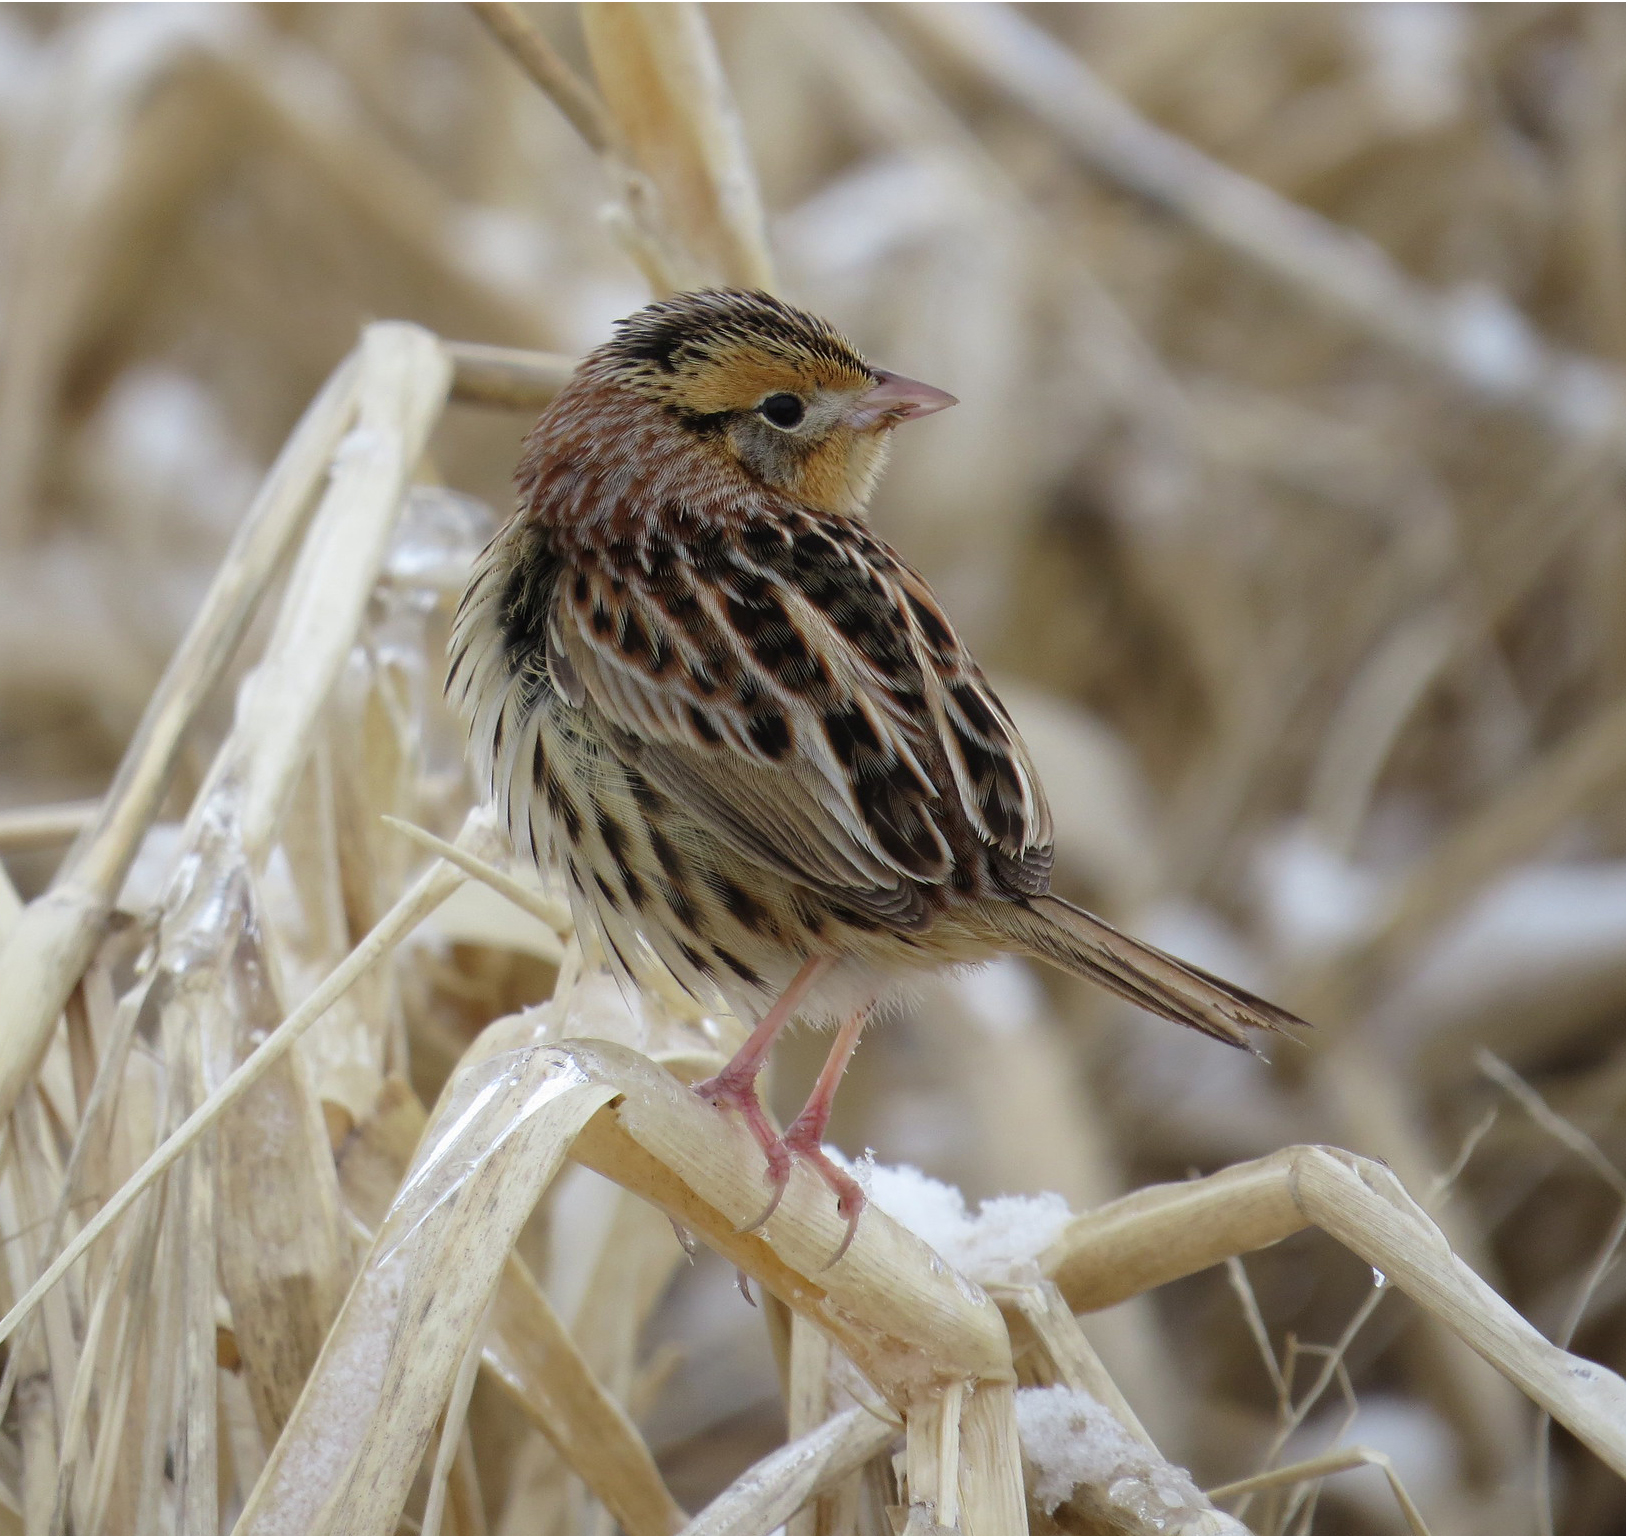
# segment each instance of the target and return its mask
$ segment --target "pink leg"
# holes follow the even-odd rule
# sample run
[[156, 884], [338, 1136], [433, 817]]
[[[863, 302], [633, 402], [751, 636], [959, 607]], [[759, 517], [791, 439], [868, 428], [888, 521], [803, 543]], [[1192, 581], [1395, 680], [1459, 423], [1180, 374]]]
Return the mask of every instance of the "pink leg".
[[838, 1197], [838, 1212], [847, 1218], [847, 1232], [829, 1265], [838, 1262], [852, 1244], [866, 1197], [857, 1181], [823, 1152], [823, 1142], [837, 1089], [859, 1040], [869, 1012], [868, 1007], [847, 1020], [840, 1029], [813, 1090], [801, 1112], [786, 1132], [782, 1144], [794, 1156], [807, 1161]]
[[833, 957], [817, 956], [806, 961], [739, 1050], [718, 1075], [694, 1086], [697, 1095], [719, 1106], [737, 1108], [770, 1162], [770, 1181], [780, 1191], [789, 1174], [792, 1159], [762, 1107], [756, 1091], [756, 1080], [776, 1039], [806, 995], [833, 961]]

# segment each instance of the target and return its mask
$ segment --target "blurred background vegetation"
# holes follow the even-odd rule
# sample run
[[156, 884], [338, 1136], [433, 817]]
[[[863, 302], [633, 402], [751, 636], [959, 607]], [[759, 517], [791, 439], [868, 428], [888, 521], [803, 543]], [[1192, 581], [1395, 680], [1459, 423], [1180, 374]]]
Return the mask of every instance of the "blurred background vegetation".
[[[1308, 1015], [1315, 1037], [1256, 1062], [1010, 964], [941, 990], [867, 1040], [839, 1109], [834, 1139], [958, 1184], [970, 1197], [1054, 1188], [1078, 1207], [1300, 1141], [1330, 1141], [1390, 1162], [1479, 1270], [1546, 1334], [1626, 1369], [1626, 1272], [1614, 1266], [1626, 1152], [1626, 11], [1614, 5], [1043, 5], [990, 14], [934, 7], [730, 4], [708, 11], [760, 179], [784, 293], [833, 319], [874, 359], [955, 392], [958, 410], [902, 434], [873, 519], [937, 587], [1029, 731], [1057, 811], [1059, 888], [1131, 927]], [[0, 854], [25, 897], [44, 887], [76, 814], [22, 815], [98, 796], [265, 467], [312, 394], [369, 318], [412, 318], [448, 338], [579, 353], [649, 294], [600, 212], [609, 193], [596, 158], [465, 9], [450, 5], [3, 6], [0, 12]], [[1372, 1273], [1314, 1233], [1087, 1321], [1093, 1338], [1158, 1441], [1210, 1483], [1251, 1471], [1278, 1428], [1277, 1390], [1249, 1322], [1249, 1288], [1275, 1358], [1334, 1343], [1372, 1293]], [[1343, 1350], [1354, 1418], [1331, 1390], [1287, 1454], [1345, 1439], [1387, 1451], [1438, 1532], [1536, 1529], [1537, 1429], [1527, 1407], [1387, 1299]], [[679, 1497], [693, 1508], [783, 1432], [761, 1323], [706, 1264], [681, 1276], [650, 1331], [682, 1389], [655, 1398], [647, 1428]], [[443, 484], [503, 517], [524, 416], [454, 404], [430, 450]], [[547, 977], [463, 945], [460, 1004], [420, 1000], [424, 1092], [460, 1040]], [[1556, 1528], [1586, 1536], [1626, 1529], [1621, 1485], [1555, 1434]], [[1396, 1530], [1395, 1506], [1373, 1470], [1330, 1481], [1314, 1513], [1317, 1532]], [[231, 714], [223, 695], [172, 796], [181, 815]], [[530, 6], [534, 21], [587, 72], [573, 8]], [[793, 1106], [823, 1042], [790, 1044], [776, 1090]]]

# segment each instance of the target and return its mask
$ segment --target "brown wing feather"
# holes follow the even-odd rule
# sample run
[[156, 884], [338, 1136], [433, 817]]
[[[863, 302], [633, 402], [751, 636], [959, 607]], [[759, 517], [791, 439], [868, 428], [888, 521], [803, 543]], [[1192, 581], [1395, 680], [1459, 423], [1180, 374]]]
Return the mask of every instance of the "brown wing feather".
[[961, 643], [925, 581], [883, 547], [878, 557], [895, 565], [894, 580], [920, 648], [928, 658], [939, 686], [928, 693], [961, 808], [980, 839], [997, 852], [1002, 885], [1016, 894], [1036, 894], [1048, 889], [1051, 866], [1052, 824], [1047, 801], [1028, 751], [1006, 709]]
[[620, 734], [641, 771], [699, 815], [732, 847], [818, 886], [875, 893], [874, 907], [899, 917], [914, 904], [899, 897], [912, 886], [946, 884], [965, 855], [983, 847], [997, 866], [1000, 886], [1015, 893], [1043, 889], [1049, 874], [1049, 819], [1035, 774], [1010, 720], [962, 648], [924, 582], [856, 523], [786, 510], [770, 518], [745, 519], [734, 536], [708, 535], [685, 543], [666, 536], [579, 552], [561, 589], [553, 621], [557, 647], [593, 707]]

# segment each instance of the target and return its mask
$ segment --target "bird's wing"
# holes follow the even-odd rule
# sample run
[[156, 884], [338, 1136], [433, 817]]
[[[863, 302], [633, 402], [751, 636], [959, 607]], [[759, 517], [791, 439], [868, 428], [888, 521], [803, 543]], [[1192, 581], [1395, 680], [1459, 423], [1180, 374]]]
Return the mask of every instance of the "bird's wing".
[[970, 830], [1012, 889], [1043, 888], [1050, 843], [1049, 815], [1033, 767], [1010, 719], [966, 653], [925, 583], [857, 522], [796, 512], [746, 521], [732, 534], [712, 532], [682, 542], [651, 539], [573, 549], [554, 610], [550, 643], [583, 701], [610, 725], [627, 760], [742, 854], [814, 885], [869, 896], [864, 904], [888, 908], [922, 885], [943, 884], [955, 877], [955, 846]]

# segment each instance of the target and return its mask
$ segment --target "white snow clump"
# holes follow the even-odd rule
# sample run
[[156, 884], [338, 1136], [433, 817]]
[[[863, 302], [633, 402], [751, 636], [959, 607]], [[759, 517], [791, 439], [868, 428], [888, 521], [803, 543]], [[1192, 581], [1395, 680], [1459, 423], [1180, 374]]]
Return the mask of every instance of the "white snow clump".
[[1186, 1471], [1165, 1461], [1129, 1435], [1111, 1413], [1087, 1392], [1059, 1386], [1021, 1389], [1016, 1393], [1016, 1409], [1021, 1448], [1033, 1471], [1032, 1497], [1045, 1514], [1051, 1514], [1084, 1483], [1100, 1491], [1109, 1504], [1147, 1520], [1151, 1529], [1180, 1530], [1214, 1515]]
[[950, 1265], [981, 1285], [1037, 1283], [1037, 1260], [1071, 1219], [1072, 1213], [1061, 1195], [1003, 1196], [982, 1201], [975, 1216], [969, 1212], [962, 1192], [907, 1165], [885, 1166], [864, 1161], [855, 1169], [872, 1202], [936, 1250]]

